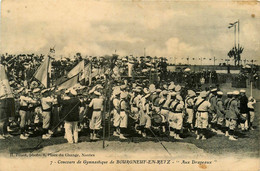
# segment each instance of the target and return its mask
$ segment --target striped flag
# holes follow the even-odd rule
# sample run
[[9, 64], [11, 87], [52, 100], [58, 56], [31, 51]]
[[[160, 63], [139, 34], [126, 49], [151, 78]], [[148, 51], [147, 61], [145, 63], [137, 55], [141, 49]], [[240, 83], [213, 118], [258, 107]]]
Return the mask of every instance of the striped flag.
[[4, 119], [8, 119], [10, 117], [14, 117], [15, 115], [15, 102], [13, 93], [11, 88], [5, 71], [4, 66], [0, 64], [0, 100], [0, 107], [2, 112], [0, 112], [0, 120]]
[[51, 70], [50, 66], [51, 67], [50, 57], [48, 55], [44, 60], [42, 64], [41, 64], [37, 70], [34, 75], [34, 77], [38, 80], [47, 88], [49, 88], [49, 71]]
[[89, 80], [89, 85], [91, 85], [92, 79], [92, 70], [91, 63], [89, 63], [84, 69], [84, 73], [85, 81]]
[[69, 70], [68, 77], [69, 78], [70, 78], [78, 74], [82, 71], [84, 70], [84, 60], [83, 60], [75, 66], [70, 72]]
[[1, 63], [0, 66], [0, 74], [1, 72], [0, 79], [0, 99], [9, 98], [13, 98], [13, 96], [14, 98], [13, 93], [9, 84], [9, 83], [5, 70], [4, 66]]
[[61, 89], [67, 89], [74, 86], [74, 85], [78, 83], [78, 75], [76, 75], [71, 78], [62, 83], [58, 86], [60, 90]]

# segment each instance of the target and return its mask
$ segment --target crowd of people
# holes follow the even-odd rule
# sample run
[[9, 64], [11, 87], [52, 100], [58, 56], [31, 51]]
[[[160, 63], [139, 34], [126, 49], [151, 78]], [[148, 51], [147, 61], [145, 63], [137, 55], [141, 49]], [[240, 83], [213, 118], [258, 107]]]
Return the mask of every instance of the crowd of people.
[[[254, 112], [254, 107], [256, 100], [252, 97], [247, 98], [245, 90], [229, 92], [226, 94], [220, 90], [218, 86], [210, 86], [205, 88], [199, 87], [193, 87], [187, 84], [181, 85], [169, 80], [173, 80], [177, 77], [173, 75], [168, 75], [169, 79], [165, 79], [163, 74], [164, 68], [160, 71], [163, 76], [159, 81], [151, 83], [150, 79], [142, 77], [139, 79], [132, 79], [127, 77], [123, 77], [117, 80], [111, 80], [110, 76], [105, 74], [101, 77], [96, 77], [91, 84], [77, 84], [72, 87], [65, 89], [60, 89], [57, 85], [50, 88], [44, 88], [43, 86], [31, 85], [20, 81], [24, 72], [16, 72], [16, 66], [20, 65], [24, 66], [23, 62], [12, 64], [8, 63], [12, 58], [3, 63], [7, 68], [7, 72], [10, 84], [14, 91], [16, 111], [14, 116], [8, 118], [1, 126], [1, 132], [0, 139], [4, 139], [7, 137], [12, 137], [11, 133], [15, 127], [19, 127], [20, 139], [26, 140], [36, 133], [40, 133], [43, 139], [49, 139], [58, 132], [60, 132], [64, 129], [64, 136], [69, 143], [78, 143], [78, 132], [88, 130], [89, 135], [91, 140], [98, 140], [100, 131], [106, 121], [111, 122], [110, 125], [114, 136], [124, 139], [133, 136], [139, 135], [145, 138], [148, 136], [162, 136], [166, 135], [175, 139], [184, 139], [183, 133], [185, 129], [190, 135], [196, 134], [196, 139], [204, 140], [208, 138], [207, 132], [213, 132], [223, 136], [227, 136], [229, 140], [237, 140], [236, 131], [240, 130], [245, 131], [253, 130]], [[41, 63], [42, 59], [34, 56], [27, 62], [31, 65], [25, 69], [31, 72]], [[71, 68], [76, 64], [71, 63]], [[24, 60], [29, 58], [27, 55]], [[8, 72], [11, 68], [12, 72]]]
[[[99, 82], [94, 86], [90, 87], [79, 85], [73, 87], [67, 90], [61, 90], [53, 88], [45, 89], [36, 88], [30, 89], [20, 88], [16, 93], [16, 102], [17, 114], [8, 124], [10, 129], [12, 124], [19, 124], [20, 130], [20, 139], [26, 139], [37, 131], [42, 131], [42, 139], [49, 139], [57, 131], [61, 128], [65, 128], [65, 136], [69, 143], [78, 142], [78, 131], [83, 128], [88, 128], [90, 131], [90, 139], [95, 140], [99, 139], [97, 135], [102, 126], [102, 120], [110, 118], [114, 129], [113, 135], [117, 136], [121, 139], [125, 139], [130, 129], [145, 137], [155, 130], [168, 135], [176, 139], [182, 139], [182, 135], [183, 129], [187, 129], [191, 133], [197, 134], [197, 139], [206, 139], [208, 130], [228, 136], [230, 140], [238, 140], [234, 133], [239, 127], [243, 132], [253, 128], [255, 99], [251, 97], [247, 98], [245, 94], [245, 90], [230, 92], [227, 93], [227, 98], [224, 100], [222, 91], [216, 88], [206, 91], [196, 92], [192, 90], [187, 90], [183, 87], [172, 82], [155, 85], [144, 82], [143, 84], [136, 82], [130, 84], [125, 81], [114, 86], [110, 98], [106, 98], [106, 92], [104, 81], [98, 80]], [[8, 136], [12, 136], [7, 132], [3, 132], [0, 138], [3, 139]], [[106, 103], [111, 101], [111, 105]]]

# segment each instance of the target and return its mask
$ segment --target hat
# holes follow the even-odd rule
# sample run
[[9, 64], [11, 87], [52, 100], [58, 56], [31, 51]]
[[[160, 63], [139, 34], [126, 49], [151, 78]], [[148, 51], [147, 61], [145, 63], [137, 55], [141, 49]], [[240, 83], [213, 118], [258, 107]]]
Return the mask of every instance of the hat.
[[77, 95], [77, 94], [76, 90], [72, 89], [71, 88], [70, 93], [75, 96]]
[[181, 96], [179, 95], [177, 95], [176, 98], [177, 100], [182, 101], [183, 100]]
[[196, 91], [196, 95], [200, 95], [201, 92], [200, 91]]
[[127, 94], [125, 92], [121, 92], [120, 97], [122, 99], [127, 97]]
[[150, 91], [146, 88], [143, 89], [143, 90], [145, 94], [148, 94], [149, 92]]
[[233, 91], [233, 95], [239, 95], [239, 91]]
[[241, 88], [240, 93], [245, 93], [247, 91], [243, 89], [242, 90]]
[[123, 89], [121, 90], [126, 89], [126, 85], [121, 85], [120, 88]]
[[103, 89], [103, 86], [100, 84], [98, 84], [97, 83], [96, 88], [101, 89]]
[[49, 89], [43, 89], [41, 92], [41, 94], [43, 94], [49, 91]]
[[139, 92], [141, 92], [141, 89], [136, 88], [135, 90], [134, 88], [134, 91]]
[[151, 67], [153, 65], [150, 63], [144, 63], [149, 67]]
[[101, 93], [97, 91], [94, 91], [94, 94], [100, 96], [101, 96]]
[[227, 95], [232, 95], [234, 93], [232, 92], [227, 92]]
[[175, 87], [175, 85], [174, 84], [170, 84], [168, 88], [169, 90], [173, 90]]
[[119, 89], [115, 89], [113, 93], [115, 95], [119, 95], [120, 94], [120, 90]]
[[211, 88], [211, 92], [213, 92], [217, 91], [217, 88], [213, 88], [212, 90]]
[[193, 90], [188, 90], [188, 95], [189, 97], [193, 97], [197, 95], [196, 94]]
[[177, 92], [181, 90], [181, 86], [179, 85], [178, 84], [175, 88], [175, 92], [176, 90]]
[[31, 92], [31, 89], [25, 89], [25, 91], [26, 93]]
[[170, 96], [176, 96], [177, 93], [176, 92], [172, 92], [171, 91]]
[[161, 95], [167, 95], [167, 91], [165, 90], [164, 89], [161, 93], [163, 94]]
[[205, 98], [207, 96], [207, 92], [206, 91], [202, 91], [200, 94], [200, 97]]
[[160, 89], [156, 89], [156, 92], [159, 93], [163, 90]]
[[40, 88], [35, 88], [33, 91], [33, 93], [36, 93], [40, 91]]
[[251, 96], [247, 99], [250, 101], [254, 98]]
[[141, 91], [142, 87], [141, 86], [137, 86], [136, 89], [140, 89]]
[[166, 84], [164, 84], [163, 87], [165, 89], [167, 89], [168, 88]]
[[19, 93], [23, 91], [24, 89], [24, 87], [22, 87], [16, 91], [18, 92], [16, 93]]
[[218, 95], [223, 95], [223, 92], [222, 91], [218, 91], [217, 94]]

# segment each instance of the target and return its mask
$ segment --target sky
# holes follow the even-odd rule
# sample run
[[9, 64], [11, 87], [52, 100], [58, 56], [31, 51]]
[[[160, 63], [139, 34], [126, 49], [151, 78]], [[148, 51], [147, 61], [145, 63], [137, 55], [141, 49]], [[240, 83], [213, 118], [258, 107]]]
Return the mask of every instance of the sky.
[[[127, 0], [94, 1], [90, 0], [22, 0], [2, 0], [1, 5], [1, 53], [11, 53], [15, 54], [22, 53], [41, 53], [46, 54], [50, 48], [55, 46], [56, 56], [72, 56], [79, 51], [83, 55], [95, 56], [110, 55], [116, 52], [120, 56], [130, 55], [139, 56], [145, 55], [161, 57], [167, 57], [169, 62], [174, 63], [188, 63], [187, 57], [190, 64], [212, 64], [213, 60], [208, 59], [215, 57], [217, 64], [228, 58], [227, 53], [234, 45], [234, 28], [228, 29], [229, 23], [239, 20], [240, 24], [240, 35], [239, 33], [240, 45], [245, 48], [242, 54], [242, 59], [253, 60], [257, 60], [256, 63], [260, 65], [260, 6], [259, 2], [249, 2], [245, 3], [241, 2], [221, 1], [210, 2], [204, 1], [161, 1], [152, 0], [148, 1], [136, 0], [129, 1]], [[199, 58], [203, 58], [202, 62]]]

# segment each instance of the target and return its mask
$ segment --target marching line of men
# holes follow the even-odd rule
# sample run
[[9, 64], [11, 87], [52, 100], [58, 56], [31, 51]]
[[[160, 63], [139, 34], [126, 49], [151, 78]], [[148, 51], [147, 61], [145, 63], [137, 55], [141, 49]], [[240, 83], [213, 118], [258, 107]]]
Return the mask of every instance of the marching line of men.
[[[112, 95], [110, 99], [113, 105], [112, 118], [114, 130], [113, 135], [117, 136], [121, 139], [126, 139], [127, 130], [132, 126], [128, 124], [130, 119], [134, 120], [134, 130], [145, 138], [154, 129], [158, 129], [176, 139], [182, 139], [182, 133], [184, 128], [190, 132], [194, 132], [197, 136], [197, 139], [205, 140], [208, 129], [209, 130], [229, 137], [229, 140], [236, 140], [235, 131], [238, 126], [244, 131], [249, 129], [253, 129], [254, 113], [254, 106], [256, 101], [253, 97], [247, 98], [245, 90], [230, 92], [227, 93], [227, 99], [223, 100], [223, 92], [214, 88], [209, 91], [195, 92], [192, 90], [187, 90], [186, 97], [181, 96], [183, 89], [180, 85], [176, 85], [172, 82], [157, 89], [153, 84], [146, 88], [143, 86], [133, 84], [131, 89], [125, 84], [114, 87]], [[59, 129], [64, 121], [65, 137], [69, 143], [78, 143], [78, 127], [84, 115], [88, 115], [91, 140], [98, 140], [98, 132], [101, 128], [105, 99], [102, 94], [104, 88], [100, 85], [96, 85], [88, 92], [86, 96], [79, 96], [78, 90], [86, 88], [83, 86], [80, 88], [71, 88], [61, 93], [60, 90], [52, 88], [40, 90], [39, 88], [35, 88], [31, 91], [23, 88], [17, 91], [19, 98], [19, 115], [20, 139], [27, 139], [31, 133], [29, 129], [32, 122], [36, 125], [36, 131], [40, 126], [42, 129], [42, 139], [50, 139], [54, 130]], [[1, 134], [0, 139], [6, 138]], [[87, 111], [92, 108], [92, 112]]]
[[[135, 120], [135, 130], [144, 137], [146, 137], [151, 128], [160, 126], [161, 131], [164, 132], [168, 131], [170, 136], [176, 139], [182, 139], [181, 133], [184, 127], [188, 129], [189, 132], [195, 132], [197, 136], [197, 139], [205, 140], [208, 129], [218, 134], [227, 136], [231, 140], [237, 140], [235, 133], [236, 128], [241, 128], [242, 132], [249, 129], [253, 130], [254, 112], [254, 105], [256, 101], [253, 97], [247, 98], [245, 94], [245, 90], [235, 91], [227, 93], [227, 99], [223, 100], [223, 92], [214, 88], [209, 91], [204, 91], [195, 93], [193, 90], [188, 90], [187, 95], [184, 100], [180, 94], [182, 86], [171, 84], [167, 87], [165, 84], [162, 89], [156, 89], [154, 85], [149, 89], [138, 86], [134, 86], [132, 92], [125, 92], [125, 86], [115, 89], [112, 97], [114, 109], [113, 112], [114, 116], [113, 120], [115, 129], [113, 135], [118, 136], [122, 139], [126, 139], [124, 135], [128, 118], [129, 117]], [[127, 94], [130, 96], [129, 104], [130, 108], [128, 112], [125, 106]]]

